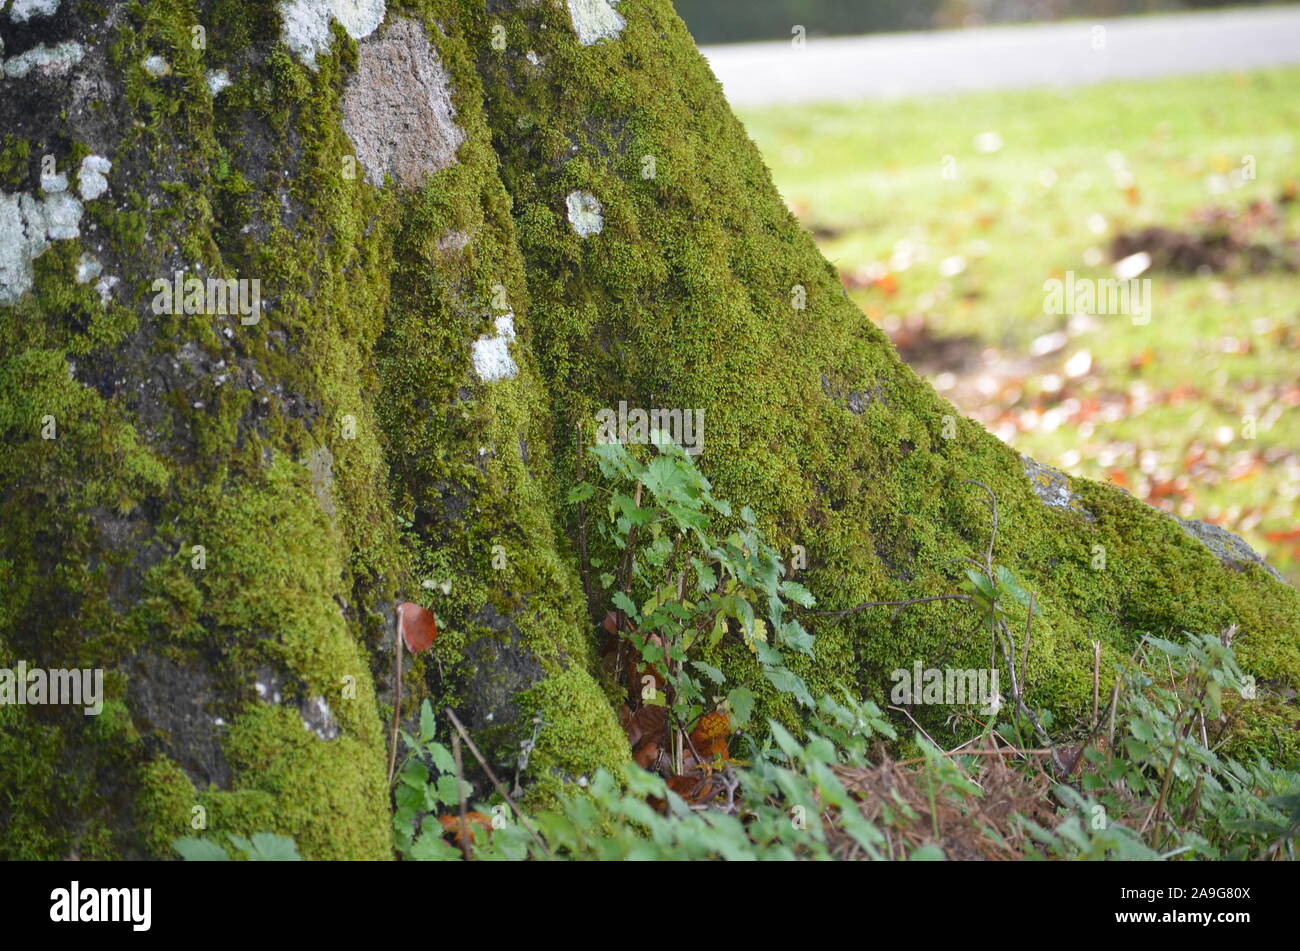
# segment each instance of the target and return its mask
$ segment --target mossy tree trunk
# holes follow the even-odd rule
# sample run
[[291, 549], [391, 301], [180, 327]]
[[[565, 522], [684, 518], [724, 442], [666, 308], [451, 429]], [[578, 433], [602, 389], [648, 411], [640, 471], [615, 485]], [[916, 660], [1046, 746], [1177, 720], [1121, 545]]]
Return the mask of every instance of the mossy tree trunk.
[[[596, 662], [592, 621], [606, 606], [585, 603], [577, 570], [575, 513], [561, 503], [602, 408], [703, 409], [702, 467], [723, 497], [752, 506], [781, 550], [806, 554], [798, 576], [827, 608], [954, 591], [959, 556], [982, 553], [992, 530], [983, 481], [1000, 504], [996, 557], [1038, 594], [1028, 692], [1035, 704], [1078, 713], [1090, 699], [1091, 639], [1117, 657], [1144, 631], [1214, 630], [1234, 622], [1245, 663], [1261, 679], [1300, 681], [1300, 597], [1247, 558], [1228, 563], [1175, 521], [1110, 487], [1074, 484], [1032, 466], [938, 397], [842, 293], [836, 274], [791, 216], [668, 0], [158, 1], [101, 5], [64, 0], [0, 12], [0, 489], [0, 667], [105, 668], [106, 700], [98, 717], [60, 706], [0, 705], [0, 856], [159, 856], [202, 815], [208, 830], [285, 832], [312, 858], [389, 855], [385, 718], [391, 713], [394, 604], [413, 599], [436, 609], [443, 631], [435, 648], [407, 666], [405, 694], [455, 705], [502, 772], [513, 778], [519, 742], [541, 726], [525, 772], [535, 796], [629, 756]], [[815, 625], [816, 658], [799, 669], [816, 694], [842, 686], [879, 697], [895, 667], [986, 664], [989, 644], [965, 605], [946, 601], [897, 614], [863, 611]], [[241, 281], [253, 309], [165, 300], [176, 275]], [[750, 680], [767, 715], [788, 715], [743, 650], [723, 646], [716, 659], [734, 680]]]

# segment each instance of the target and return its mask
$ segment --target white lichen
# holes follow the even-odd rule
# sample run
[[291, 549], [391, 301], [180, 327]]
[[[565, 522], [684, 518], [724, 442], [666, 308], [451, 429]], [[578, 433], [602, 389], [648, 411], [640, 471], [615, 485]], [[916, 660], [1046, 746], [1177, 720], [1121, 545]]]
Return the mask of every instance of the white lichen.
[[211, 95], [215, 97], [221, 92], [233, 84], [225, 70], [216, 70], [214, 71], [208, 71], [206, 79], [208, 88]]
[[66, 175], [62, 173], [47, 173], [43, 170], [40, 177], [40, 187], [45, 193], [50, 194], [66, 191], [68, 186], [68, 180]]
[[581, 45], [591, 45], [602, 39], [615, 39], [626, 24], [624, 18], [612, 8], [610, 0], [566, 0], [575, 32]]
[[598, 234], [603, 230], [602, 206], [592, 193], [584, 191], [574, 191], [569, 194], [566, 201], [569, 220], [575, 232], [582, 237]]
[[83, 200], [93, 200], [102, 196], [109, 186], [105, 175], [113, 168], [111, 161], [102, 156], [90, 155], [84, 158], [80, 168], [78, 182], [78, 190]]
[[102, 270], [102, 264], [91, 255], [84, 253], [80, 256], [77, 267], [76, 278], [77, 284], [86, 284], [98, 277]]
[[353, 40], [359, 40], [373, 33], [383, 21], [386, 11], [386, 0], [282, 0], [278, 7], [282, 18], [282, 38], [291, 51], [307, 66], [315, 71], [317, 56], [328, 52], [332, 41], [329, 26], [331, 19], [337, 20]]
[[112, 297], [113, 288], [119, 283], [119, 279], [115, 276], [104, 276], [95, 284], [95, 289], [99, 296], [100, 300], [102, 306], [107, 307]]
[[31, 286], [34, 279], [32, 261], [47, 249], [51, 240], [66, 240], [78, 237], [83, 205], [74, 196], [66, 192], [58, 192], [40, 199], [26, 193], [10, 195], [0, 191], [0, 304], [15, 304]]
[[[57, 11], [59, 0], [15, 0], [10, 10], [10, 17], [13, 22], [20, 23], [25, 22], [36, 16], [51, 16]], [[0, 3], [1, 8], [4, 3]]]
[[495, 318], [496, 335], [484, 335], [474, 342], [472, 356], [475, 371], [484, 382], [493, 382], [503, 379], [512, 378], [518, 373], [518, 368], [509, 351], [509, 343], [515, 339], [515, 332], [513, 324], [513, 312]]
[[82, 205], [72, 194], [65, 192], [46, 197], [43, 202], [47, 236], [49, 240], [71, 240], [80, 236], [79, 225], [83, 210]]
[[334, 718], [328, 704], [323, 696], [317, 696], [310, 699], [302, 709], [301, 718], [304, 729], [313, 733], [322, 740], [331, 740], [337, 738], [340, 733], [340, 729]]
[[42, 43], [4, 62], [4, 73], [10, 78], [18, 79], [25, 78], [33, 69], [46, 76], [63, 76], [74, 66], [79, 64], [84, 54], [83, 46], [75, 41], [66, 41], [51, 48]]
[[143, 67], [149, 74], [155, 78], [159, 78], [171, 72], [171, 67], [162, 56], [156, 54], [148, 57], [143, 63]]

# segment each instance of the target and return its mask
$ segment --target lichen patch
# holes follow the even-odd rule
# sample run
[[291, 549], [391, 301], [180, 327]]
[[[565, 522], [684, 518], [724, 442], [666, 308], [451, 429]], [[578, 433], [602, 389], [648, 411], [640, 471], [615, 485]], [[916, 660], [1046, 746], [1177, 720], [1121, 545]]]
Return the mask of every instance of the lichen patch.
[[356, 73], [348, 84], [343, 100], [344, 128], [354, 144], [368, 183], [381, 188], [387, 174], [403, 187], [419, 187], [430, 174], [453, 165], [465, 135], [455, 121], [449, 78], [422, 26], [404, 18], [394, 22], [380, 34], [360, 45]]
[[1089, 521], [1094, 521], [1095, 517], [1083, 504], [1082, 499], [1071, 489], [1069, 477], [1060, 471], [1040, 463], [1028, 456], [1022, 454], [1021, 459], [1023, 470], [1035, 494], [1047, 506], [1072, 512]]
[[112, 168], [112, 162], [103, 156], [95, 155], [89, 155], [83, 159], [80, 169], [78, 183], [78, 190], [83, 200], [91, 200], [99, 198], [107, 191], [108, 183], [105, 176]]
[[85, 284], [98, 277], [102, 271], [102, 264], [91, 255], [84, 253], [79, 258], [75, 280], [80, 284]]
[[45, 193], [50, 194], [66, 191], [68, 184], [68, 180], [66, 175], [62, 173], [49, 173], [42, 171], [40, 178], [40, 187]]
[[512, 378], [518, 373], [518, 368], [509, 351], [509, 343], [515, 339], [515, 332], [513, 324], [513, 312], [495, 318], [496, 334], [492, 336], [486, 335], [474, 342], [472, 354], [473, 364], [478, 375], [485, 382], [495, 382], [502, 379]]
[[66, 75], [73, 67], [80, 63], [84, 55], [84, 48], [76, 41], [66, 41], [51, 48], [42, 43], [4, 62], [4, 73], [8, 78], [19, 79], [24, 78], [34, 70], [40, 75], [54, 77]]
[[585, 191], [574, 191], [568, 195], [566, 201], [568, 212], [568, 218], [575, 232], [582, 237], [598, 234], [603, 230], [602, 205], [592, 193]]
[[[13, 22], [20, 23], [26, 22], [30, 19], [37, 16], [52, 16], [57, 10], [60, 0], [15, 0], [10, 9], [10, 17]], [[0, 7], [5, 6], [1, 2]]]
[[221, 92], [232, 84], [232, 82], [226, 70], [209, 70], [206, 76], [206, 81], [210, 94], [215, 97]]
[[581, 45], [592, 45], [602, 39], [615, 39], [626, 24], [625, 20], [612, 6], [610, 0], [566, 0], [575, 32]]
[[282, 38], [291, 51], [311, 69], [316, 70], [316, 57], [329, 51], [332, 39], [329, 26], [331, 19], [337, 20], [354, 40], [361, 40], [374, 32], [383, 21], [386, 11], [386, 0], [284, 0], [279, 5], [282, 21]]
[[66, 240], [78, 237], [83, 205], [68, 192], [60, 192], [38, 199], [26, 193], [10, 195], [0, 191], [0, 304], [13, 304], [30, 288], [34, 278], [32, 261], [47, 249], [51, 240]]

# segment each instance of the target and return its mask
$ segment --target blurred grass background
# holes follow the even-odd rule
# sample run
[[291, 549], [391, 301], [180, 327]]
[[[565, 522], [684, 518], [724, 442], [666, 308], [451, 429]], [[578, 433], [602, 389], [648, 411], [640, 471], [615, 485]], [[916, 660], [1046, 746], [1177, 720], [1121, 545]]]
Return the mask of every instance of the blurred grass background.
[[713, 0], [673, 0], [674, 6], [700, 44], [788, 39], [792, 24], [804, 24], [810, 36], [858, 35], [866, 33], [956, 28], [1004, 23], [1045, 22], [1076, 18], [1095, 18], [1219, 8], [1274, 5], [1278, 0], [744, 0], [743, 4]]
[[[1300, 284], [1295, 273], [1300, 179], [1300, 69], [1053, 90], [1019, 91], [881, 102], [771, 107], [740, 112], [786, 199], [839, 269], [854, 301], [890, 334], [900, 352], [964, 413], [976, 418], [1015, 448], [1074, 475], [1113, 482], [1154, 505], [1236, 531], [1294, 582], [1300, 582]], [[1054, 277], [1114, 277], [1118, 235], [1162, 228], [1147, 240], [1205, 253], [1205, 264], [1180, 272], [1151, 267], [1152, 316], [1145, 326], [1123, 317], [1058, 316], [1044, 312], [1044, 281]], [[1259, 270], [1215, 252], [1235, 240], [1264, 249]]]

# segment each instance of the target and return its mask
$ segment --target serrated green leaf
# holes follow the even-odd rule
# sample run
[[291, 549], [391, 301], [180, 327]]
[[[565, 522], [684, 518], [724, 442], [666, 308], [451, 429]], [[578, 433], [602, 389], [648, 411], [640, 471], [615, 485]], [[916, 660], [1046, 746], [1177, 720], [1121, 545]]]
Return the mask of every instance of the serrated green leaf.
[[229, 861], [230, 857], [226, 850], [216, 843], [209, 840], [195, 837], [184, 837], [172, 839], [172, 846], [181, 856], [186, 861]]
[[702, 661], [691, 661], [692, 666], [704, 674], [715, 684], [721, 684], [725, 682], [726, 678], [723, 672], [718, 668]]

